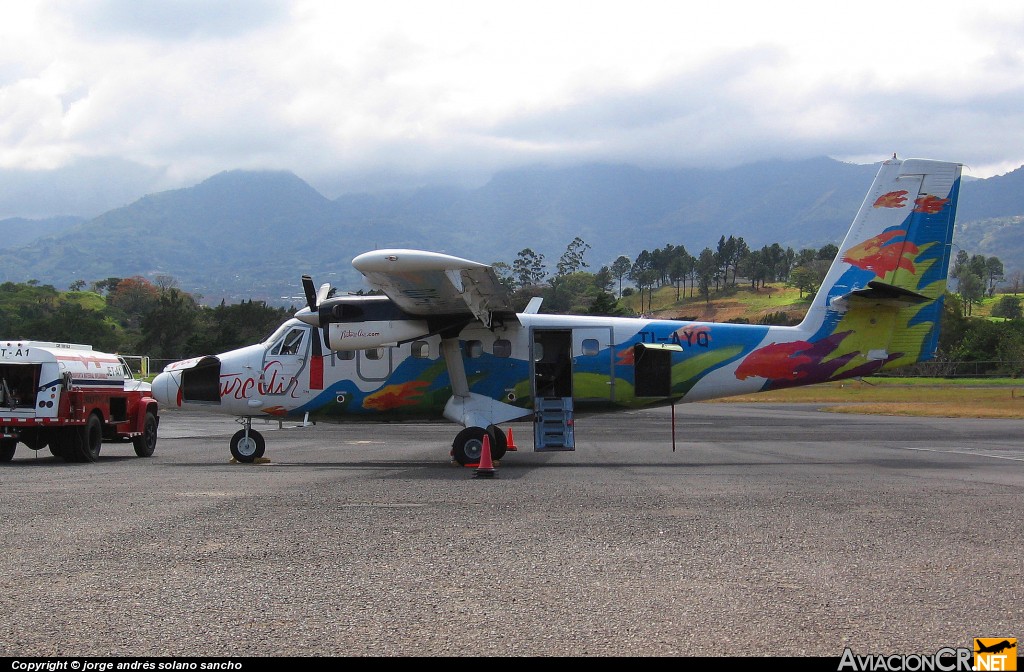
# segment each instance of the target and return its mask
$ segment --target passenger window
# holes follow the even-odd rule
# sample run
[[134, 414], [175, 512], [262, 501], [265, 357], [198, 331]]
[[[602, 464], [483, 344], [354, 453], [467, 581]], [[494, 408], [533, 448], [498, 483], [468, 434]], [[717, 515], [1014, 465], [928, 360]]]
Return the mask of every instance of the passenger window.
[[425, 341], [414, 341], [411, 345], [411, 353], [414, 358], [428, 358], [430, 355], [429, 343]]
[[478, 340], [471, 340], [466, 342], [466, 353], [469, 358], [479, 358], [483, 353], [482, 343]]
[[582, 355], [591, 356], [598, 354], [599, 350], [599, 341], [596, 339], [589, 338], [582, 341]]
[[507, 339], [497, 339], [493, 345], [493, 353], [495, 357], [507, 358], [511, 356], [511, 342]]
[[539, 342], [534, 342], [534, 362], [539, 362], [543, 360], [544, 356], [544, 351], [543, 344]]
[[364, 351], [367, 359], [372, 360], [379, 360], [383, 359], [384, 355], [384, 347], [379, 347], [377, 348], [367, 349]]
[[340, 351], [336, 351], [335, 354], [339, 360], [351, 360], [355, 358], [355, 351], [349, 350], [344, 350]]

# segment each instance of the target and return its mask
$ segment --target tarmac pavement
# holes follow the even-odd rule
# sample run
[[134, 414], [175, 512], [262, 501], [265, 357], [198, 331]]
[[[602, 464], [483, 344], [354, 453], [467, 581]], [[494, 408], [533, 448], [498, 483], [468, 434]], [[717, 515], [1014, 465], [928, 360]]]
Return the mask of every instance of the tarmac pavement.
[[69, 464], [19, 445], [13, 462], [0, 466], [1, 545], [5, 566], [0, 578], [0, 655], [145, 657], [408, 656], [841, 656], [847, 646], [856, 654], [931, 654], [943, 647], [970, 647], [974, 637], [1021, 637], [1024, 509], [1024, 421], [905, 418], [823, 413], [811, 406], [713, 403], [685, 405], [667, 408], [577, 419], [575, 452], [533, 453], [530, 424], [511, 424], [517, 449], [495, 464], [494, 479], [480, 479], [447, 458], [457, 427], [450, 424], [253, 425], [267, 438], [267, 463], [232, 464], [227, 440], [239, 427], [231, 418], [178, 410], [163, 411], [155, 456], [138, 459], [129, 444], [105, 444], [96, 464]]

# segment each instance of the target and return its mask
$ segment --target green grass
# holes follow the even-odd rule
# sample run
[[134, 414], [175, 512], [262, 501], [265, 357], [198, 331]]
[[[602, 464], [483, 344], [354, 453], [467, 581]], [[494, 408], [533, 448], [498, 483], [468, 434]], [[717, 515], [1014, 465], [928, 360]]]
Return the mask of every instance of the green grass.
[[835, 412], [917, 416], [1024, 419], [1024, 380], [1017, 379], [874, 378], [851, 380], [740, 396], [719, 400], [719, 403], [737, 402], [754, 403], [808, 403], [821, 404], [824, 410]]
[[[802, 297], [797, 289], [774, 285], [754, 290], [747, 283], [713, 295], [709, 301], [697, 295], [696, 289], [691, 299], [689, 287], [682, 291], [677, 302], [675, 287], [667, 286], [655, 290], [651, 305], [651, 309], [647, 310], [647, 292], [644, 297], [645, 312], [657, 317], [670, 318], [694, 318], [699, 320], [723, 322], [738, 318], [757, 324], [764, 315], [780, 312], [785, 312], [794, 317], [802, 317], [809, 304], [806, 296]], [[636, 313], [640, 313], [640, 297], [638, 293], [620, 299], [621, 304]]]

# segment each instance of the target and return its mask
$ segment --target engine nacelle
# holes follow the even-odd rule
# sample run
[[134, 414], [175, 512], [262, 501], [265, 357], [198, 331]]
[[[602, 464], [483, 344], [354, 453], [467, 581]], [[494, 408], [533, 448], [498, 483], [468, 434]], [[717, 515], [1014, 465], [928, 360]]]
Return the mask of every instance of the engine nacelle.
[[327, 344], [330, 349], [338, 351], [368, 349], [405, 342], [427, 334], [429, 330], [425, 321], [398, 320], [400, 321], [369, 321], [357, 323], [331, 323], [327, 329]]
[[406, 342], [431, 333], [426, 319], [405, 313], [386, 297], [376, 296], [347, 296], [327, 300], [319, 307], [319, 324], [324, 329], [328, 348], [339, 351], [367, 349]]

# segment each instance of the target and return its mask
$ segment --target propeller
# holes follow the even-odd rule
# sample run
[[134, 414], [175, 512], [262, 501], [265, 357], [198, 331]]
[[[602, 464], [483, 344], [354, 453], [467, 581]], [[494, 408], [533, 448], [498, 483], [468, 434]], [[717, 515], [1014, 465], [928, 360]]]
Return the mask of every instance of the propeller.
[[331, 290], [330, 283], [325, 283], [320, 286], [319, 290], [314, 290], [315, 286], [310, 275], [302, 275], [302, 282], [303, 289], [307, 303], [307, 307], [299, 310], [295, 316], [304, 322], [313, 326], [320, 327], [319, 310], [319, 306], [329, 297]]

